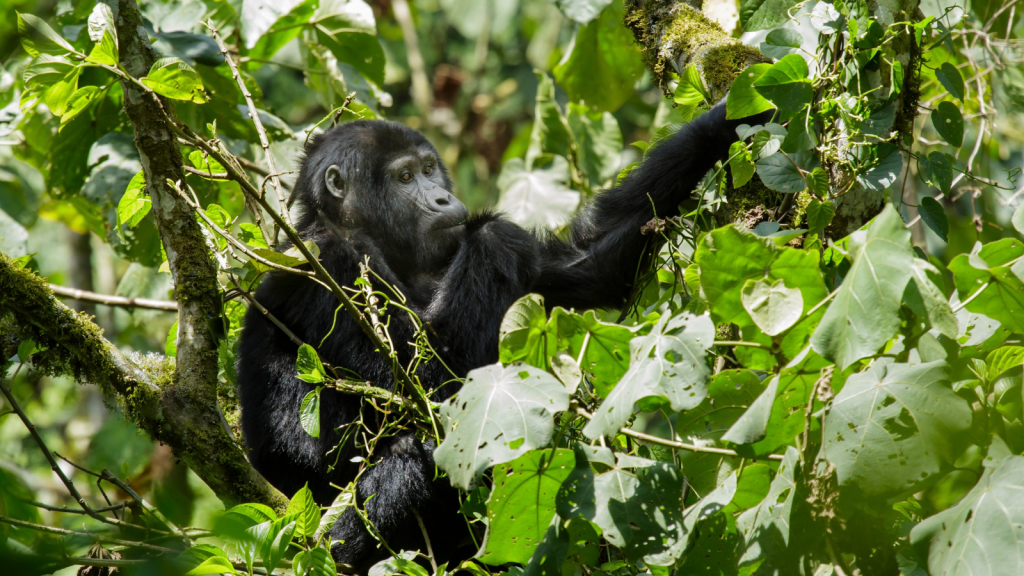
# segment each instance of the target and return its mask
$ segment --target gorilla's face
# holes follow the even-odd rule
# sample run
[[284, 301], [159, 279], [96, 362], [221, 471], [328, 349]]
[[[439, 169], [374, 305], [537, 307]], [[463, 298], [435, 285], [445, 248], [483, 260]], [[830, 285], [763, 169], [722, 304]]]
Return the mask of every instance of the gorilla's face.
[[347, 231], [371, 242], [375, 252], [381, 253], [389, 267], [407, 280], [415, 276], [433, 276], [445, 268], [457, 249], [465, 232], [463, 224], [469, 211], [451, 192], [451, 181], [433, 146], [418, 132], [390, 122], [365, 122], [346, 134], [336, 160], [323, 168], [323, 183], [338, 204], [330, 211], [337, 215], [334, 221]]

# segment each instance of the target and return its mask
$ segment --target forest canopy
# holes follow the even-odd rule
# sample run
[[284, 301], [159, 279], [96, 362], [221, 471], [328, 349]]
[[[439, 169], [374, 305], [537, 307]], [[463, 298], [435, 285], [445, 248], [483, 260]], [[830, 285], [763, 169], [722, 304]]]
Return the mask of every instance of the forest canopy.
[[[267, 314], [252, 294], [271, 271], [308, 276], [331, 291], [339, 311], [362, 325], [400, 384], [389, 390], [322, 360], [316, 342], [299, 343], [294, 372], [312, 391], [293, 406], [307, 435], [320, 437], [322, 391], [337, 390], [362, 398], [360, 469], [373, 467], [376, 443], [404, 426], [435, 446], [436, 473], [458, 488], [477, 555], [457, 565], [438, 564], [424, 527], [425, 550], [391, 550], [370, 574], [616, 576], [639, 574], [996, 575], [1024, 573], [1024, 6], [1004, 0], [0, 0], [0, 572], [16, 574], [227, 574], [332, 575], [353, 569], [332, 559], [329, 527], [349, 508], [366, 517], [350, 483], [330, 506], [318, 506], [308, 488], [282, 495], [249, 464], [239, 428], [236, 358], [243, 317], [251, 307]], [[317, 246], [297, 236], [292, 195], [303, 148], [320, 131], [357, 120], [390, 120], [424, 132], [450, 170], [456, 195], [470, 210], [495, 209], [525, 228], [559, 235], [584, 203], [623, 180], [656, 146], [724, 99], [730, 120], [774, 110], [771, 122], [737, 127], [738, 142], [672, 215], [657, 215], [641, 229], [650, 245], [622, 310], [551, 308], [535, 293], [516, 301], [500, 323], [498, 363], [472, 370], [454, 398], [437, 403], [423, 389], [416, 368], [435, 354], [421, 321], [414, 342], [393, 342], [385, 328], [388, 314], [407, 314], [403, 301], [370, 288], [374, 261], [350, 287], [324, 270]], [[411, 346], [416, 360], [403, 366], [397, 348]], [[501, 410], [485, 409], [500, 394]]]

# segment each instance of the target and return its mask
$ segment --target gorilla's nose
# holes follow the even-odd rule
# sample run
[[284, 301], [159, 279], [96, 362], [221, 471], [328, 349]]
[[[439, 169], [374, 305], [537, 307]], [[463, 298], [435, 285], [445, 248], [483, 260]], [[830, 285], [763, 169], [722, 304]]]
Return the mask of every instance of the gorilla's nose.
[[431, 209], [439, 214], [446, 221], [452, 221], [453, 225], [459, 223], [468, 216], [468, 210], [462, 203], [449, 192], [445, 190], [437, 190], [431, 197], [428, 204]]

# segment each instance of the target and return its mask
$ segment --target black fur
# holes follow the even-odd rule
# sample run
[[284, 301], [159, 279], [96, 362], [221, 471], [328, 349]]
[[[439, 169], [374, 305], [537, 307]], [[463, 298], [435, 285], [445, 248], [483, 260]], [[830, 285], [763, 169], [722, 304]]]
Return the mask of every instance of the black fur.
[[[431, 328], [431, 342], [449, 368], [461, 377], [475, 367], [497, 362], [498, 327], [506, 310], [517, 298], [534, 291], [545, 296], [548, 307], [617, 308], [626, 302], [647, 241], [639, 229], [655, 215], [673, 216], [705, 173], [726, 156], [739, 121], [726, 121], [722, 103], [649, 152], [646, 160], [617, 187], [602, 193], [573, 220], [568, 238], [540, 238], [491, 212], [470, 216], [462, 226], [435, 233], [418, 233], [426, 210], [400, 193], [388, 166], [396, 157], [417, 150], [437, 154], [420, 133], [394, 123], [361, 121], [346, 124], [316, 137], [309, 146], [294, 190], [303, 212], [296, 225], [304, 238], [317, 242], [324, 267], [341, 283], [351, 286], [359, 273], [358, 265], [367, 255], [372, 269], [408, 297], [411, 306]], [[359, 466], [349, 460], [358, 453], [349, 441], [338, 453], [326, 454], [340, 439], [337, 429], [355, 420], [360, 410], [360, 399], [325, 389], [321, 401], [321, 439], [310, 438], [299, 425], [299, 402], [314, 387], [295, 378], [296, 345], [253, 307], [246, 317], [238, 359], [243, 431], [253, 465], [276, 487], [290, 495], [308, 482], [318, 502], [329, 503], [337, 492], [329, 484], [344, 485], [353, 479]], [[457, 513], [458, 496], [443, 478], [436, 481], [431, 450], [408, 432], [379, 443], [375, 463], [358, 481], [358, 494], [371, 519], [392, 549], [423, 549], [423, 539], [413, 509], [424, 519], [438, 562], [456, 561], [474, 553], [464, 521]], [[303, 277], [272, 272], [259, 288], [255, 298], [305, 342], [316, 346], [330, 330], [338, 303], [327, 290]], [[349, 316], [341, 310], [334, 330], [318, 350], [324, 362], [349, 370], [385, 389], [393, 387], [392, 371]], [[385, 555], [351, 510], [340, 518], [330, 535], [341, 543], [332, 549], [335, 559], [364, 568]], [[422, 365], [416, 374], [440, 401], [455, 392], [451, 376], [438, 361]], [[403, 312], [391, 311], [390, 334], [404, 363], [409, 361], [413, 329]], [[325, 186], [325, 173], [332, 164], [340, 167], [348, 193], [342, 203]], [[439, 173], [423, 185], [452, 189], [446, 170], [438, 160]]]

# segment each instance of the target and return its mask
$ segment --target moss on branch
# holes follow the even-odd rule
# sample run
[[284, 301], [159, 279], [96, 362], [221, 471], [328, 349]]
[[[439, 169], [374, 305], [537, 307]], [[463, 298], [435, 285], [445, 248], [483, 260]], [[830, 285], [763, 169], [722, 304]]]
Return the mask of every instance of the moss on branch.
[[633, 33], [643, 52], [645, 62], [662, 88], [666, 88], [671, 72], [681, 73], [691, 63], [698, 69], [713, 100], [720, 99], [726, 92], [739, 72], [753, 64], [772, 61], [756, 48], [745, 45], [725, 32], [721, 26], [704, 15], [697, 6], [673, 0], [627, 0], [625, 24]]

